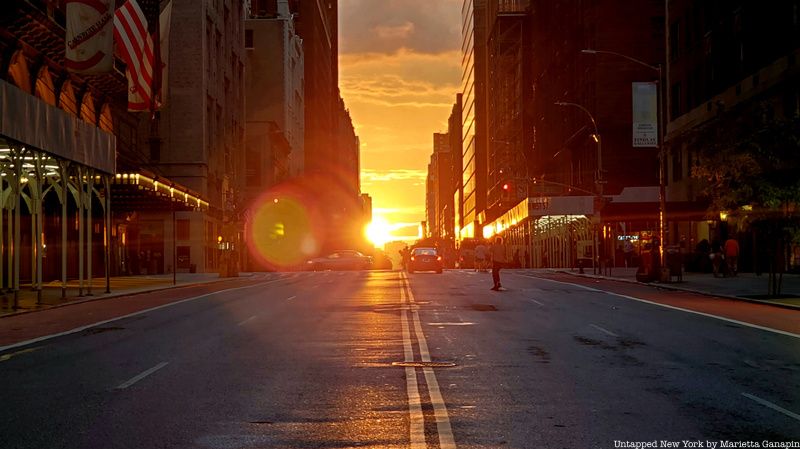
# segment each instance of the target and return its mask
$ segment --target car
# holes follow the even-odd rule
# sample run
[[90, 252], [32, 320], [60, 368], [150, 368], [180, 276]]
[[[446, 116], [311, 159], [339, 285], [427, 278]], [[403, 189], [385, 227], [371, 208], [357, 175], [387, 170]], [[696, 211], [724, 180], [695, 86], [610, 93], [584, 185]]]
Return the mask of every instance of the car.
[[434, 271], [437, 273], [442, 273], [443, 269], [442, 256], [438, 254], [437, 248], [422, 247], [412, 249], [408, 270], [411, 273], [418, 271]]
[[341, 250], [332, 253], [327, 256], [310, 259], [306, 263], [306, 269], [310, 271], [337, 270], [367, 270], [372, 268], [373, 262], [372, 258], [354, 250]]

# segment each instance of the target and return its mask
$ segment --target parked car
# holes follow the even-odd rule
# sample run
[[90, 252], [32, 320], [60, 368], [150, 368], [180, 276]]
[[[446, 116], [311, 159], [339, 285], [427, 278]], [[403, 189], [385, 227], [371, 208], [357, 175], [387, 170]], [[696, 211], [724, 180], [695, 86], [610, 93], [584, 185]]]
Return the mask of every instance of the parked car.
[[438, 254], [436, 248], [431, 248], [421, 247], [412, 249], [408, 270], [411, 273], [418, 271], [434, 271], [437, 273], [442, 273], [443, 267], [442, 256]]
[[306, 262], [306, 269], [310, 271], [335, 270], [367, 270], [372, 267], [373, 261], [371, 257], [354, 250], [341, 250], [333, 253], [325, 257], [311, 259]]

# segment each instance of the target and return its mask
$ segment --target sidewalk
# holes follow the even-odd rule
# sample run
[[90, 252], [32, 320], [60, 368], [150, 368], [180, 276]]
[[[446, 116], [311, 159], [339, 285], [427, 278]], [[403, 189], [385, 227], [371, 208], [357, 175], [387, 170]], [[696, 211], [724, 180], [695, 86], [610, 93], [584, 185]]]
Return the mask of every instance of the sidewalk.
[[[131, 276], [112, 277], [110, 284], [111, 293], [105, 293], [106, 287], [105, 278], [95, 278], [92, 283], [91, 296], [87, 294], [87, 283], [84, 283], [83, 296], [79, 296], [79, 286], [76, 280], [69, 281], [67, 285], [67, 297], [62, 299], [61, 283], [56, 281], [45, 284], [42, 291], [41, 300], [37, 304], [38, 292], [31, 289], [30, 284], [21, 286], [19, 293], [17, 307], [14, 309], [14, 293], [10, 291], [0, 293], [0, 317], [35, 311], [72, 304], [95, 300], [148, 292], [178, 287], [222, 281], [231, 278], [221, 278], [218, 273], [177, 273], [176, 282], [173, 286], [173, 274], [157, 275]], [[247, 273], [239, 276], [247, 276]]]
[[[750, 273], [739, 273], [736, 277], [716, 278], [710, 273], [683, 273], [682, 282], [661, 283], [655, 282], [646, 285], [666, 289], [688, 291], [709, 295], [734, 299], [769, 304], [796, 309], [800, 309], [800, 275], [792, 274], [784, 274], [782, 284], [782, 294], [789, 298], [777, 299], [753, 299], [766, 296], [768, 289], [768, 274], [764, 273], [760, 276]], [[601, 278], [612, 279], [627, 282], [636, 282], [636, 268], [612, 268], [609, 275], [600, 276], [592, 274], [592, 268], [584, 270], [586, 274], [579, 274], [577, 269], [553, 269], [552, 271], [590, 278]]]

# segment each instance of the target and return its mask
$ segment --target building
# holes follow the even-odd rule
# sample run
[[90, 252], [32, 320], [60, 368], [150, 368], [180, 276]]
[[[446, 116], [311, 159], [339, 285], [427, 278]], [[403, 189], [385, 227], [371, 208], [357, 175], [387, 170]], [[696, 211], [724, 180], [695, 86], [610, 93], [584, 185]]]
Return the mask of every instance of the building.
[[[666, 208], [669, 224], [668, 243], [683, 243], [690, 252], [703, 240], [711, 241], [737, 237], [741, 245], [740, 270], [766, 270], [766, 237], [747, 224], [754, 218], [748, 209], [706, 210], [706, 206], [715, 206], [712, 189], [691, 173], [714, 159], [712, 153], [725, 154], [726, 136], [743, 143], [751, 140], [769, 126], [781, 120], [797, 120], [800, 110], [800, 11], [797, 2], [707, 2], [687, 0], [669, 0], [667, 4], [667, 81], [666, 110], [668, 118], [666, 141], [669, 154], [667, 161], [668, 198], [680, 202], [693, 202], [703, 206], [698, 213], [688, 215], [678, 210]], [[786, 265], [793, 267], [800, 265], [800, 250], [794, 250]], [[796, 174], [764, 172], [764, 177], [794, 179]], [[790, 157], [780, 169], [795, 170], [797, 157]], [[694, 257], [689, 268], [704, 269], [703, 258]], [[744, 192], [740, 198], [746, 202], [750, 198]], [[767, 153], [773, 150], [769, 146], [761, 150]]]
[[278, 10], [273, 14], [262, 11], [263, 15], [251, 14], [245, 22], [245, 91], [248, 99], [245, 108], [246, 127], [245, 132], [245, 178], [244, 203], [248, 205], [271, 187], [285, 180], [302, 174], [304, 165], [304, 62], [302, 41], [295, 31], [294, 20], [288, 8], [288, 2], [277, 2]]
[[[173, 0], [171, 35], [169, 43], [169, 73], [166, 105], [161, 112], [160, 135], [162, 142], [159, 154], [151, 154], [153, 170], [159, 174], [187, 186], [209, 200], [209, 211], [179, 212], [178, 217], [178, 251], [182, 262], [177, 269], [195, 269], [202, 272], [225, 270], [221, 262], [241, 257], [243, 199], [245, 131], [244, 101], [245, 79], [244, 21], [245, 17], [244, 1], [238, 0], [208, 1]], [[220, 246], [233, 249], [220, 250]]]
[[331, 148], [336, 151], [330, 156], [323, 179], [327, 179], [324, 195], [329, 228], [327, 245], [328, 249], [343, 248], [369, 249], [370, 245], [365, 241], [364, 228], [368, 223], [364, 219], [360, 188], [360, 140], [355, 131], [350, 114], [341, 96], [336, 95], [338, 99], [334, 112], [334, 120], [335, 126]]
[[[622, 3], [604, 0], [587, 3], [574, 0], [548, 2], [504, 1], [491, 3], [487, 13], [488, 29], [487, 38], [489, 70], [487, 117], [488, 121], [488, 201], [482, 233], [485, 238], [502, 232], [515, 249], [529, 252], [525, 264], [575, 267], [580, 259], [616, 264], [620, 237], [653, 237], [658, 223], [658, 149], [633, 147], [631, 82], [657, 81], [657, 71], [618, 55], [627, 55], [654, 67], [664, 62], [664, 1], [653, 0], [637, 3], [636, 14], [630, 14]], [[587, 54], [581, 50], [600, 50], [607, 53]]]
[[[176, 264], [173, 211], [207, 210], [208, 203], [200, 194], [152, 171], [152, 152], [146, 135], [138, 131], [149, 128], [150, 114], [127, 112], [128, 87], [119, 59], [110, 72], [91, 75], [80, 75], [67, 71], [64, 53], [65, 43], [66, 9], [62, 2], [4, 2], [0, 8], [0, 127], [0, 189], [5, 199], [0, 207], [0, 290], [17, 293], [22, 283], [28, 283], [40, 293], [45, 282], [59, 281], [64, 297], [71, 295], [66, 282], [76, 279], [78, 287], [77, 295], [92, 294], [92, 278], [105, 275], [107, 292], [111, 275], [174, 272]], [[145, 1], [142, 8], [156, 15], [158, 11]]]
[[487, 0], [462, 0], [462, 84], [461, 88], [462, 100], [462, 157], [463, 221], [460, 231], [459, 240], [480, 237], [480, 229], [485, 218], [487, 191], [487, 139], [486, 100], [487, 51], [486, 28]]
[[532, 148], [533, 126], [531, 110], [532, 102], [525, 100], [533, 98], [533, 83], [530, 77], [531, 66], [525, 63], [531, 54], [529, 28], [530, 17], [527, 13], [530, 1], [511, 1], [489, 2], [487, 10], [487, 67], [488, 71], [487, 84], [487, 198], [486, 221], [493, 221], [528, 195], [529, 166], [528, 161]]
[[463, 205], [463, 176], [462, 131], [462, 93], [456, 94], [456, 100], [453, 105], [448, 121], [448, 133], [451, 156], [451, 166], [452, 192], [453, 198], [452, 202], [453, 206], [451, 213], [453, 217], [453, 227], [450, 231], [456, 244], [459, 240], [460, 232], [464, 222]]

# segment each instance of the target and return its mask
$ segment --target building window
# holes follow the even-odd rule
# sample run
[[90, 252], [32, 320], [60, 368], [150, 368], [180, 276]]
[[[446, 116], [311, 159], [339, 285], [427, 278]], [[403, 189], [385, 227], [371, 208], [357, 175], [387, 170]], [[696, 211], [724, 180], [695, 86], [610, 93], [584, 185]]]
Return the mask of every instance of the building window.
[[670, 26], [669, 47], [670, 60], [675, 61], [680, 55], [680, 46], [681, 42], [680, 35], [680, 21], [674, 21]]
[[682, 114], [681, 92], [681, 83], [679, 82], [672, 85], [671, 90], [670, 102], [671, 114], [670, 113], [672, 121]]
[[253, 30], [251, 29], [246, 29], [245, 32], [245, 49], [254, 49], [254, 45], [253, 38], [254, 40]]
[[187, 246], [177, 246], [177, 268], [184, 270], [191, 270], [191, 247]]
[[186, 219], [176, 219], [176, 232], [177, 240], [190, 240], [190, 220]]
[[673, 149], [672, 156], [672, 181], [675, 182], [680, 181], [683, 177], [683, 170], [682, 155], [683, 149], [679, 147]]

